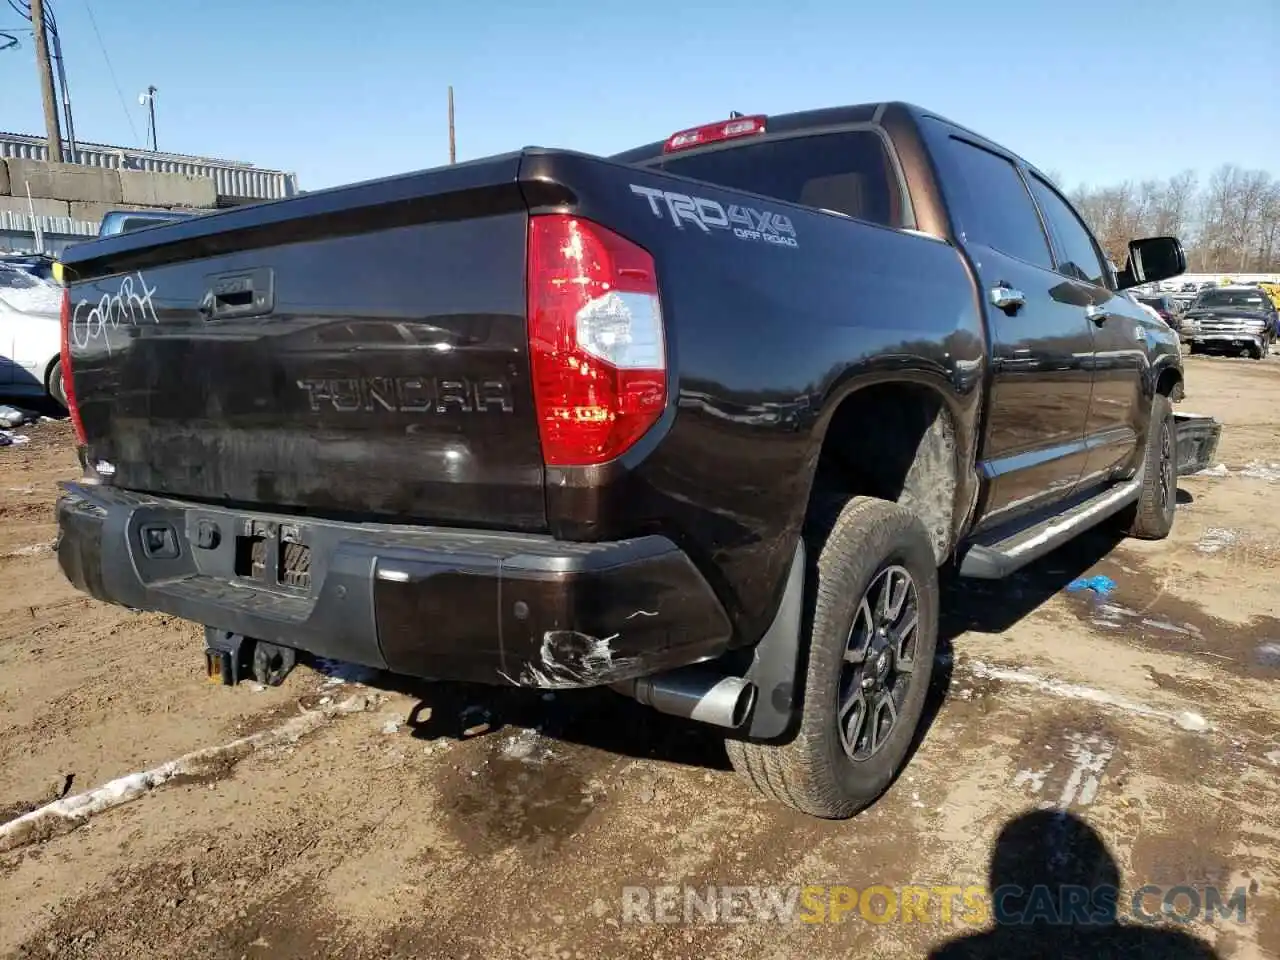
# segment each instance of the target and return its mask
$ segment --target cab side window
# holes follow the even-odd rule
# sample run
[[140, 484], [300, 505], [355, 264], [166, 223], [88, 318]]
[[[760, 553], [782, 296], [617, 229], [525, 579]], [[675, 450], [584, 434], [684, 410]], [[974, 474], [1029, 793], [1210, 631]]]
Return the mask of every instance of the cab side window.
[[1050, 252], [1039, 217], [1018, 171], [1008, 160], [988, 150], [953, 136], [946, 141], [955, 175], [949, 185], [959, 194], [961, 222], [968, 241], [979, 243], [1047, 270], [1053, 268]]
[[1088, 230], [1073, 209], [1054, 189], [1032, 174], [1029, 178], [1030, 188], [1053, 235], [1058, 262], [1058, 271], [1071, 278], [1102, 287], [1108, 286], [1108, 271]]

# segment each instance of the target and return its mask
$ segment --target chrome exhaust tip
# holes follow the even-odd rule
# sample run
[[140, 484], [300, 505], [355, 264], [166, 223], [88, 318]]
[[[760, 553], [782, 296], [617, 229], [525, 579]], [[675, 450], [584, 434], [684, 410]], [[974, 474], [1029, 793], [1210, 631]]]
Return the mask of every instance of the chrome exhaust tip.
[[660, 712], [730, 729], [740, 728], [748, 719], [755, 704], [758, 689], [753, 682], [740, 677], [728, 676], [695, 666], [647, 677], [643, 677], [613, 685], [614, 689]]

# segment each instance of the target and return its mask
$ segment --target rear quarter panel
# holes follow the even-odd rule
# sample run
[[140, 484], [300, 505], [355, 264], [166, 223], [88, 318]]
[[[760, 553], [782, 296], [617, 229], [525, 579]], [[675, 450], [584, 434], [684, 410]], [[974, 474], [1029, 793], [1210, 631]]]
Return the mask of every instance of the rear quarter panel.
[[[926, 384], [944, 397], [957, 429], [958, 511], [972, 498], [974, 428], [986, 355], [982, 319], [966, 266], [954, 248], [940, 241], [680, 178], [571, 154], [527, 155], [522, 177], [570, 185], [563, 203], [533, 208], [534, 213], [565, 209], [607, 225], [650, 251], [656, 261], [668, 338], [669, 406], [661, 425], [620, 463], [597, 470], [548, 470], [548, 516], [554, 530], [596, 539], [661, 529], [689, 551], [726, 601], [741, 643], [759, 639], [773, 614], [801, 527], [826, 425], [839, 402], [855, 390], [887, 379]], [[732, 229], [702, 229], [687, 218], [678, 222], [665, 200], [649, 202], [655, 189], [787, 217], [794, 228], [795, 246], [735, 235]]]

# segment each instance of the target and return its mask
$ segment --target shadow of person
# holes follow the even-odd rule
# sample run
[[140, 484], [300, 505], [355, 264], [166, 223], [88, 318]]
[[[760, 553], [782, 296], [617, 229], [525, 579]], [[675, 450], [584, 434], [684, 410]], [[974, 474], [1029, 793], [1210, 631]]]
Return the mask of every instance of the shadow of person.
[[[1129, 905], [1121, 898], [1118, 867], [1101, 836], [1083, 820], [1066, 811], [1047, 810], [1028, 812], [1006, 823], [997, 839], [989, 871], [991, 929], [952, 940], [933, 951], [929, 960], [1051, 960], [1138, 960], [1215, 960], [1219, 956], [1207, 943], [1182, 931], [1120, 922], [1117, 913]], [[1155, 921], [1155, 909], [1146, 907], [1143, 915]]]

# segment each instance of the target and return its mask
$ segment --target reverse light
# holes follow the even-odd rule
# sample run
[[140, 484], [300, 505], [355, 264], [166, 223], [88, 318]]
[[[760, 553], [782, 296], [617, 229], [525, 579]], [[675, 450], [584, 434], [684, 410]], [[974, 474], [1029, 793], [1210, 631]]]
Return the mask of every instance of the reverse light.
[[60, 325], [61, 329], [60, 346], [60, 358], [63, 389], [67, 403], [68, 412], [78, 444], [83, 446], [86, 442], [86, 434], [75, 395], [70, 336], [72, 314], [70, 300], [69, 290], [64, 286], [61, 308]]
[[544, 460], [547, 465], [594, 465], [612, 460], [627, 450], [661, 417], [666, 403], [666, 353], [655, 265], [647, 251], [594, 222], [572, 216], [555, 214], [530, 217], [528, 255], [528, 324], [533, 391]]
[[664, 143], [663, 152], [669, 153], [741, 137], [766, 133], [766, 118], [764, 114], [733, 118], [728, 120], [687, 129], [674, 134]]

